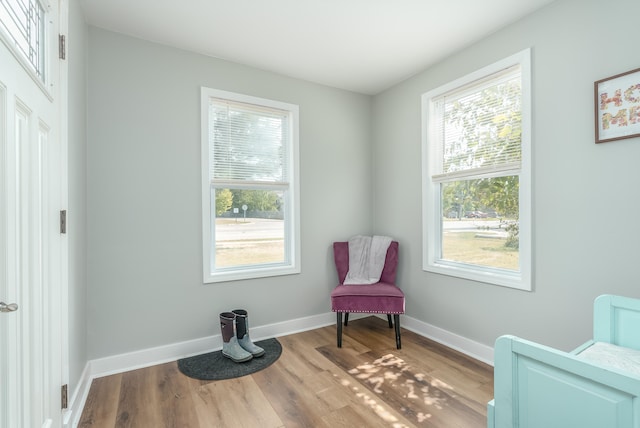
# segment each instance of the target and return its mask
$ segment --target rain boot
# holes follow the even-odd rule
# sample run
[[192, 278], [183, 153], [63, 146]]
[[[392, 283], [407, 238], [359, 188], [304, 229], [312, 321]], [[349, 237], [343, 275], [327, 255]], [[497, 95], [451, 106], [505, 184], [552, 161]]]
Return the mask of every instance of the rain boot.
[[236, 317], [234, 313], [228, 312], [224, 312], [220, 314], [220, 319], [221, 331], [223, 342], [222, 355], [237, 363], [249, 361], [253, 358], [252, 354], [241, 347], [236, 336], [234, 329], [234, 321]]
[[265, 353], [264, 349], [254, 344], [251, 340], [249, 335], [248, 318], [248, 314], [246, 310], [241, 309], [237, 309], [232, 311], [236, 316], [235, 320], [238, 342], [240, 346], [254, 357], [262, 357]]

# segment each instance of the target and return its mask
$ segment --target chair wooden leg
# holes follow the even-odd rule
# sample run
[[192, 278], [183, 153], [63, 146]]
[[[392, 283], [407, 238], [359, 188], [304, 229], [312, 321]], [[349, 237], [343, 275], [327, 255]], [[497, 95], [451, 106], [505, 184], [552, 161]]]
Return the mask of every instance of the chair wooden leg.
[[399, 314], [394, 314], [395, 331], [396, 339], [396, 345], [397, 349], [401, 349], [401, 336], [400, 329]]
[[392, 318], [391, 314], [387, 314], [387, 317], [389, 328], [393, 328]]
[[342, 314], [341, 312], [337, 312], [337, 347], [340, 348], [342, 347]]
[[349, 325], [348, 324], [349, 313], [347, 312], [345, 312], [344, 323], [345, 326]]

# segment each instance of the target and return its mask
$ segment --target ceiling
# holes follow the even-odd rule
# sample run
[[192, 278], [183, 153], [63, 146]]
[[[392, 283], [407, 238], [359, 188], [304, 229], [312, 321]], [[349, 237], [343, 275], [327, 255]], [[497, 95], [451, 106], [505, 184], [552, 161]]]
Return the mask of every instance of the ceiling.
[[444, 58], [549, 3], [554, 0], [263, 0], [81, 0], [88, 23], [108, 30], [309, 81], [366, 94], [376, 94], [421, 71]]

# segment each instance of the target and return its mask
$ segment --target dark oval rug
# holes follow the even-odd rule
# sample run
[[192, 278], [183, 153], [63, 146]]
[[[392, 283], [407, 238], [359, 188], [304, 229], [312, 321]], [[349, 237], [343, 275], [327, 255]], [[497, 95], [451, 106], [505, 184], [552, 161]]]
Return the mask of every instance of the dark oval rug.
[[271, 365], [280, 357], [282, 350], [281, 344], [274, 338], [253, 342], [258, 346], [262, 347], [266, 351], [262, 357], [254, 358], [246, 362], [240, 363], [236, 363], [222, 355], [222, 351], [217, 351], [177, 360], [179, 370], [184, 374], [189, 377], [201, 380], [221, 380], [245, 376], [259, 371]]

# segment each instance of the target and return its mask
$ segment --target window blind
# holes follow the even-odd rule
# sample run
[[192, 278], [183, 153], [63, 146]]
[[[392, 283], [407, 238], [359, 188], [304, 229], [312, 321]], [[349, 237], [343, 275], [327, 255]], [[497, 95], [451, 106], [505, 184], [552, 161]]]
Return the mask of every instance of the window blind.
[[288, 142], [290, 138], [289, 112], [279, 109], [215, 98], [211, 98], [209, 105], [209, 153], [210, 177], [211, 183], [218, 186], [228, 184], [236, 186], [248, 185], [252, 183], [270, 183], [274, 185], [285, 185], [289, 180], [287, 152]]
[[436, 182], [445, 182], [465, 178], [502, 175], [510, 172], [518, 173], [521, 163], [521, 104], [522, 100], [520, 66], [514, 66], [480, 81], [473, 82], [432, 99], [431, 107], [433, 134], [436, 142], [432, 180]]

